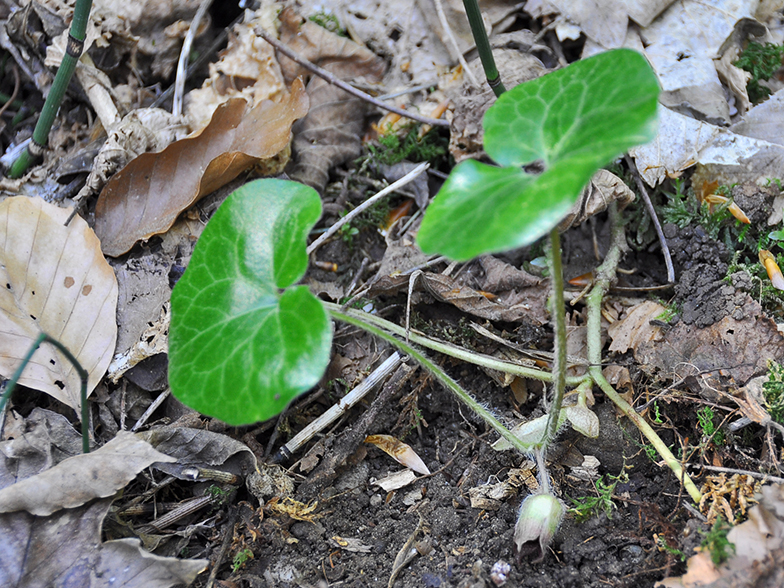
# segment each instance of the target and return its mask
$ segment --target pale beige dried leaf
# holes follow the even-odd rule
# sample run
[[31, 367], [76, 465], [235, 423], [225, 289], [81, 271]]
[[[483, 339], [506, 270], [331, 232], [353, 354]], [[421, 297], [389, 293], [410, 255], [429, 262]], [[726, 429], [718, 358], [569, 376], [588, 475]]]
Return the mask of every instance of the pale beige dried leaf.
[[[98, 383], [109, 365], [115, 345], [117, 330], [115, 319], [118, 290], [114, 273], [102, 255], [99, 241], [83, 219], [77, 217], [66, 227], [64, 223], [70, 212], [37, 198], [11, 197], [0, 203], [0, 375], [10, 377], [39, 333], [43, 331], [67, 347], [88, 373], [88, 396]], [[35, 354], [19, 379], [22, 385], [43, 391], [78, 411], [80, 407], [80, 379], [75, 369], [60, 352], [44, 343]]]
[[127, 431], [120, 431], [114, 439], [92, 453], [79, 455], [66, 459], [50, 469], [0, 490], [0, 512], [13, 512], [23, 510], [38, 516], [46, 516], [60, 509], [80, 506], [93, 499], [111, 496], [130, 482], [141, 471], [155, 462], [173, 462], [177, 460], [155, 450], [150, 444]]
[[372, 435], [366, 437], [364, 441], [375, 445], [380, 449], [389, 455], [399, 463], [422, 475], [429, 475], [430, 471], [415, 451], [407, 444], [389, 435]]
[[626, 317], [610, 325], [608, 332], [612, 340], [609, 350], [623, 353], [630, 349], [635, 350], [644, 343], [660, 339], [661, 329], [651, 325], [650, 321], [661, 315], [667, 310], [664, 306], [652, 301], [646, 301], [629, 309]]
[[273, 47], [255, 34], [254, 27], [262, 25], [262, 17], [257, 15], [252, 21], [236, 25], [230, 32], [226, 49], [220, 52], [219, 62], [210, 64], [209, 69], [210, 74], [201, 87], [190, 92], [186, 97], [186, 113], [192, 128], [198, 130], [204, 128], [218, 105], [234, 97], [244, 97], [254, 106], [266, 99], [277, 100], [286, 90]]
[[180, 213], [200, 198], [223, 186], [251, 166], [276, 156], [288, 146], [292, 123], [308, 111], [308, 98], [300, 81], [295, 81], [289, 96], [278, 104], [265, 100], [248, 112], [244, 99], [233, 99], [217, 108], [209, 125], [200, 133], [175, 142], [159, 153], [145, 153], [135, 159], [112, 178], [102, 191], [97, 203], [95, 228], [105, 254], [115, 256], [125, 253], [138, 241], [168, 231]]

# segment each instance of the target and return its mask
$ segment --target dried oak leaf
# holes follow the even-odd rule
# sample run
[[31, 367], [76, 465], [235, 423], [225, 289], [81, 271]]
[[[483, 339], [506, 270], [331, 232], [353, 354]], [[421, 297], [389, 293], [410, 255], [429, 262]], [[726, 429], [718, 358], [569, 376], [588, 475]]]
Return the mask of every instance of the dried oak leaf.
[[152, 464], [158, 462], [173, 462], [177, 460], [157, 451], [148, 443], [130, 432], [120, 431], [115, 438], [94, 452], [74, 456], [66, 459], [49, 469], [8, 486], [0, 490], [0, 513], [14, 512], [23, 510], [38, 516], [46, 516], [61, 509], [80, 506], [94, 499], [111, 496], [135, 478], [137, 474]]
[[[77, 217], [67, 226], [63, 226], [70, 212], [37, 198], [11, 197], [0, 203], [0, 327], [0, 374], [9, 378], [41, 331], [55, 338], [71, 351], [88, 374], [88, 394], [95, 388], [109, 365], [115, 345], [117, 330], [115, 319], [118, 289], [114, 273], [102, 255], [99, 241], [83, 219]], [[78, 411], [81, 405], [79, 376], [72, 364], [51, 345], [41, 345], [24, 371], [19, 381], [22, 385], [43, 391]]]
[[[295, 125], [293, 147], [296, 163], [290, 177], [322, 191], [326, 185], [330, 168], [361, 155], [361, 136], [368, 107], [366, 103], [314, 76], [307, 87], [311, 108], [307, 116]], [[371, 83], [381, 81], [385, 68], [384, 61], [366, 48], [350, 40], [332, 33], [312, 22], [305, 21], [290, 8], [285, 8], [279, 16], [281, 22], [280, 39], [289, 48], [343, 80], [354, 80], [360, 77]], [[309, 73], [288, 58], [278, 56], [284, 77], [287, 81]]]
[[26, 588], [79, 586], [94, 588], [106, 587], [117, 588], [165, 588], [176, 585], [189, 585], [208, 564], [208, 560], [182, 560], [154, 555], [142, 549], [138, 539], [123, 539], [101, 542], [101, 526], [111, 504], [111, 499], [102, 499], [80, 508], [63, 510], [48, 517], [37, 517], [26, 512], [0, 513], [0, 532], [4, 538], [0, 545], [0, 586]]
[[308, 98], [300, 81], [295, 79], [289, 96], [280, 102], [263, 101], [248, 112], [245, 99], [233, 99], [221, 105], [215, 112], [209, 125], [197, 134], [175, 142], [159, 153], [145, 153], [136, 158], [112, 178], [104, 188], [97, 202], [95, 230], [106, 256], [124, 255], [137, 241], [168, 231], [180, 213], [202, 197], [221, 187], [261, 160], [270, 159], [285, 149], [289, 142], [292, 123], [308, 111]]

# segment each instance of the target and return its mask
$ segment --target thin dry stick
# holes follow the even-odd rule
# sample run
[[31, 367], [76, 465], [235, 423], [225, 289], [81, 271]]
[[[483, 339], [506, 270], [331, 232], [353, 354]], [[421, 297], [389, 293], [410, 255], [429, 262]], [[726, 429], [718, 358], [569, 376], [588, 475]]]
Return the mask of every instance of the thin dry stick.
[[201, 21], [212, 3], [212, 0], [202, 0], [200, 5], [191, 23], [187, 34], [183, 42], [177, 69], [172, 109], [172, 115], [179, 116], [182, 112], [182, 105], [186, 78], [187, 76], [187, 65], [189, 60], [192, 44], [198, 30]]
[[672, 283], [675, 281], [674, 270], [671, 255], [657, 215], [643, 182], [636, 165], [628, 155], [625, 155], [625, 160], [634, 177], [638, 188], [641, 194], [646, 207], [651, 217], [656, 233], [661, 245], [667, 270], [668, 279], [668, 283]]
[[293, 51], [265, 32], [261, 27], [256, 27], [255, 33], [285, 55], [329, 83], [338, 87], [347, 92], [380, 108], [428, 125], [436, 126], [449, 127], [450, 123], [443, 119], [435, 119], [404, 110], [384, 103], [342, 81], [326, 70], [314, 64]]
[[419, 165], [400, 179], [382, 190], [364, 202], [334, 224], [306, 249], [309, 256], [316, 250], [343, 226], [365, 210], [390, 193], [406, 185], [411, 182], [429, 167], [429, 163], [425, 162]]
[[0, 117], [6, 111], [15, 100], [18, 94], [20, 86], [20, 78], [18, 68], [13, 64], [12, 69], [14, 77], [14, 88], [12, 93], [10, 97], [6, 103], [0, 108]]
[[456, 54], [458, 61], [473, 85], [479, 88], [480, 84], [473, 72], [469, 67], [461, 52], [445, 14], [443, 9], [441, 0], [435, 0], [435, 5], [440, 23], [446, 34]]

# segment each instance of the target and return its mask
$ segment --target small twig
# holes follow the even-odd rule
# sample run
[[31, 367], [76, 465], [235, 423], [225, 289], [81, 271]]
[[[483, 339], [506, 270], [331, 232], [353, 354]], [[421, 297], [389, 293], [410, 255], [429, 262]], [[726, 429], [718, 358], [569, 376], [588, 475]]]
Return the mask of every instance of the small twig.
[[480, 84], [473, 72], [469, 67], [460, 49], [444, 12], [441, 0], [435, 0], [435, 4], [439, 21], [451, 44], [455, 52], [457, 59], [466, 75], [470, 80], [472, 84], [478, 88]]
[[784, 478], [772, 476], [764, 473], [738, 469], [698, 464], [687, 464], [691, 467], [703, 470], [723, 473], [745, 475], [758, 479], [762, 479], [764, 481], [768, 481], [779, 484], [784, 484]]
[[228, 522], [227, 520], [226, 529], [221, 547], [215, 560], [212, 565], [212, 568], [205, 588], [211, 588], [214, 584], [221, 564], [225, 558], [229, 547], [232, 543], [234, 536], [234, 527], [238, 518], [239, 507], [235, 507], [230, 508]]
[[202, 0], [196, 13], [192, 20], [187, 34], [183, 41], [177, 69], [172, 109], [173, 116], [180, 116], [182, 112], [182, 106], [184, 91], [188, 68], [188, 63], [193, 42], [198, 31], [199, 26], [207, 11], [212, 3], [212, 0]]
[[309, 256], [333, 235], [344, 225], [373, 205], [379, 200], [390, 193], [395, 191], [411, 182], [429, 167], [429, 163], [425, 162], [420, 164], [400, 179], [379, 192], [364, 202], [334, 224], [306, 249]]
[[443, 119], [436, 119], [424, 116], [386, 104], [344, 82], [326, 70], [314, 64], [293, 51], [278, 40], [265, 32], [261, 27], [257, 27], [254, 32], [286, 56], [320, 77], [329, 83], [336, 86], [345, 91], [384, 110], [389, 111], [422, 123], [434, 126], [449, 127], [450, 123]]
[[171, 393], [170, 389], [167, 389], [157, 397], [130, 430], [131, 432], [135, 432], [144, 425], [153, 413]]
[[655, 210], [646, 189], [635, 163], [627, 153], [625, 160], [634, 177], [637, 186], [640, 192], [648, 212], [653, 222], [656, 233], [661, 245], [667, 270], [668, 283], [673, 283], [675, 280], [674, 270], [671, 255], [662, 228]]
[[398, 367], [402, 361], [402, 357], [399, 352], [395, 352], [388, 358], [356, 387], [317, 419], [312, 422], [291, 440], [279, 449], [272, 459], [272, 463], [281, 463], [286, 461], [301, 447], [320, 431], [327, 427], [358, 402]]
[[20, 86], [20, 78], [18, 68], [14, 65], [12, 69], [14, 77], [14, 89], [10, 97], [6, 103], [0, 108], [0, 116], [10, 107], [15, 100], [18, 94]]

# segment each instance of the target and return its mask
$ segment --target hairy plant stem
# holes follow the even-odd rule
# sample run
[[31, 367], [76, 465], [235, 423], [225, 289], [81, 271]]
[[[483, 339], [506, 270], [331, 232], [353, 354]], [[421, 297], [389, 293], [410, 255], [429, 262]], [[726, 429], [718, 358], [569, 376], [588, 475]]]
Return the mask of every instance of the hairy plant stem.
[[[471, 351], [445, 342], [432, 339], [412, 331], [408, 334], [410, 341], [432, 350], [478, 366], [544, 382], [552, 382], [554, 376], [547, 372], [505, 361]], [[354, 318], [362, 323], [361, 328], [366, 324], [372, 325], [403, 338], [407, 336], [404, 328], [382, 318], [365, 312], [348, 308], [344, 309], [338, 304], [323, 302], [324, 306], [331, 312], [338, 312]], [[588, 375], [578, 377], [566, 377], [565, 384], [571, 386], [578, 386], [588, 379]]]
[[30, 361], [33, 355], [42, 343], [46, 342], [56, 347], [66, 357], [76, 370], [80, 378], [81, 384], [80, 392], [81, 404], [81, 427], [83, 447], [83, 453], [89, 453], [89, 412], [87, 404], [87, 390], [88, 374], [75, 357], [64, 345], [57, 340], [42, 332], [36, 338], [17, 369], [8, 383], [5, 391], [0, 401], [0, 415], [2, 414], [6, 404], [12, 393], [24, 369]]
[[480, 59], [481, 60], [488, 84], [495, 94], [497, 98], [506, 91], [499, 74], [494, 59], [487, 34], [477, 0], [463, 0], [463, 2]]
[[557, 433], [559, 416], [565, 391], [566, 379], [567, 350], [566, 345], [566, 330], [563, 292], [564, 288], [559, 230], [557, 226], [550, 231], [550, 241], [548, 255], [552, 282], [551, 311], [554, 333], [554, 349], [552, 402], [548, 409], [548, 420], [542, 443], [541, 449], [545, 450], [551, 441], [555, 439]]
[[587, 312], [587, 349], [589, 364], [589, 373], [593, 380], [600, 388], [633, 423], [653, 446], [682, 483], [692, 499], [698, 504], [703, 496], [667, 446], [645, 420], [618, 393], [602, 374], [601, 363], [601, 306], [603, 298], [607, 293], [615, 279], [617, 266], [626, 250], [626, 245], [623, 222], [615, 204], [610, 202], [609, 211], [611, 226], [611, 245], [603, 263], [597, 268], [594, 286], [586, 298]]
[[74, 13], [65, 52], [51, 88], [47, 96], [40, 116], [34, 130], [31, 143], [12, 164], [8, 174], [12, 178], [20, 178], [27, 170], [41, 155], [48, 142], [48, 136], [83, 49], [87, 24], [93, 0], [77, 0], [74, 9]]
[[330, 308], [330, 314], [337, 320], [351, 324], [369, 332], [374, 335], [387, 341], [415, 360], [437, 378], [443, 385], [472, 410], [515, 448], [523, 454], [530, 454], [530, 446], [525, 444], [478, 402], [462, 387], [437, 365], [410, 345], [383, 330], [352, 314], [346, 313], [338, 309]]

